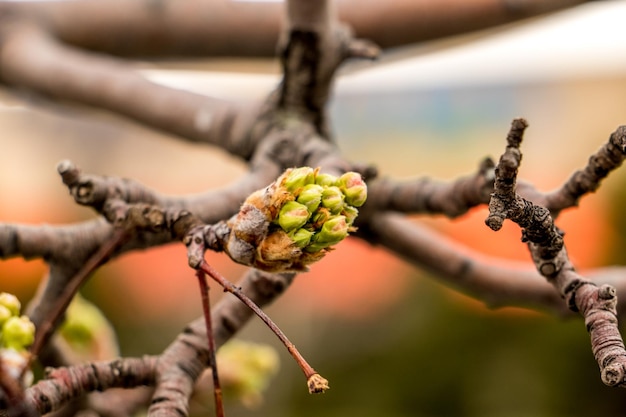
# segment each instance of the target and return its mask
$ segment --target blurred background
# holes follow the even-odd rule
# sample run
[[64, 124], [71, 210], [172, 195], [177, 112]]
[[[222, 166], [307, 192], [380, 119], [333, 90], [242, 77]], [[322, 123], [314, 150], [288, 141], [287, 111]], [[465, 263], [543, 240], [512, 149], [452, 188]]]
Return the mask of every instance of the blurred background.
[[[282, 363], [262, 403], [252, 410], [229, 401], [228, 416], [388, 416], [621, 416], [626, 405], [625, 392], [603, 386], [583, 323], [578, 319], [563, 319], [515, 308], [494, 310], [438, 284], [436, 279], [380, 250], [354, 239], [344, 243], [307, 274], [302, 274], [278, 302], [266, 309], [316, 369], [330, 381], [331, 389], [322, 396], [309, 396], [299, 370], [273, 336], [259, 321], [253, 320], [238, 337], [275, 346]], [[524, 158], [520, 176], [545, 190], [559, 186], [626, 121], [626, 30], [626, 0], [598, 2], [530, 21], [386, 53], [378, 63], [348, 65], [338, 81], [331, 108], [338, 144], [351, 160], [375, 163], [383, 175], [398, 178], [426, 176], [449, 180], [474, 171], [484, 156], [500, 157], [511, 120], [523, 116], [531, 123], [522, 146]], [[133, 178], [168, 194], [196, 193], [232, 182], [244, 172], [246, 166], [221, 151], [187, 143], [97, 110], [49, 102], [44, 98], [0, 88], [0, 223], [63, 224], [94, 218], [91, 211], [73, 204], [54, 166], [62, 159], [70, 159], [87, 172]], [[179, 244], [126, 255], [100, 269], [83, 290], [85, 297], [100, 306], [117, 330], [123, 355], [157, 354], [163, 350], [187, 322], [202, 314], [193, 272], [186, 266], [185, 251]], [[623, 261], [622, 242], [626, 238], [624, 172], [616, 172], [592, 195], [558, 218], [571, 256], [580, 269]], [[157, 82], [221, 97], [237, 99], [262, 99], [278, 81], [278, 62], [271, 60], [221, 60], [197, 62], [137, 63], [137, 68]], [[415, 221], [422, 222], [483, 253], [517, 261], [529, 260], [518, 229], [509, 225], [496, 234], [483, 225], [487, 210], [480, 208], [457, 220], [416, 216]], [[42, 261], [0, 261], [0, 290], [18, 294], [23, 301], [30, 299], [45, 270]], [[244, 270], [221, 255], [208, 254], [209, 261], [234, 281]], [[210, 391], [193, 403], [198, 415], [211, 415]], [[217, 300], [222, 294], [217, 287], [212, 295]]]

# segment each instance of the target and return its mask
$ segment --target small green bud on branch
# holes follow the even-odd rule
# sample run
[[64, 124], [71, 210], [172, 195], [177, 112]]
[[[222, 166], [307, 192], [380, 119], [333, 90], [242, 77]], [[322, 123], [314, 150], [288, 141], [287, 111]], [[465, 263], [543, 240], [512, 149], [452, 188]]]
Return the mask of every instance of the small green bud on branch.
[[277, 222], [286, 233], [302, 227], [307, 222], [311, 215], [306, 206], [295, 201], [289, 201], [280, 210]]
[[2, 325], [2, 346], [19, 351], [24, 350], [33, 343], [34, 339], [35, 329], [34, 325], [27, 316], [12, 316]]
[[19, 381], [24, 386], [32, 385], [33, 377], [32, 371], [26, 369], [30, 364], [31, 355], [27, 348], [33, 344], [35, 335], [35, 327], [28, 317], [24, 315], [20, 316], [21, 303], [14, 295], [7, 293], [0, 293], [0, 368], [12, 378]]
[[11, 315], [16, 316], [20, 314], [21, 304], [17, 297], [11, 293], [2, 292], [0, 295], [0, 305], [8, 309]]
[[329, 210], [333, 214], [337, 214], [343, 209], [345, 196], [342, 191], [338, 187], [334, 186], [329, 186], [324, 189], [322, 193], [322, 198], [321, 202], [323, 206]]

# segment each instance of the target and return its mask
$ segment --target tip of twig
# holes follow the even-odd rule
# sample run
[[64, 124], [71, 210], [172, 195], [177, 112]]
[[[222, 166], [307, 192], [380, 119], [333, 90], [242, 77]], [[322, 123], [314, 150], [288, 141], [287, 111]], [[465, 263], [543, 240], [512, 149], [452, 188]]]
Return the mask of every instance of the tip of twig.
[[57, 171], [61, 176], [64, 184], [71, 185], [75, 184], [78, 180], [80, 172], [73, 162], [69, 160], [61, 160], [57, 165]]
[[329, 389], [329, 385], [327, 380], [317, 373], [308, 378], [307, 384], [309, 389], [309, 393], [313, 394], [316, 393], [322, 393]]
[[352, 58], [357, 58], [373, 60], [378, 59], [382, 50], [374, 43], [368, 40], [364, 39], [353, 39], [349, 44], [346, 53], [347, 57]]
[[485, 221], [485, 224], [491, 229], [495, 231], [499, 231], [502, 227], [503, 226], [504, 218], [501, 217], [493, 214], [490, 214]]

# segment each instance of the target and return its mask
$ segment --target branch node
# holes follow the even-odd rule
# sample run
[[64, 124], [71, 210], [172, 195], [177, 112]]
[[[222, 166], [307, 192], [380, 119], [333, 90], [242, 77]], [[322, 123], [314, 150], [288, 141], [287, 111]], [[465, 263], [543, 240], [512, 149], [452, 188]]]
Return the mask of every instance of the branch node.
[[599, 288], [598, 293], [598, 297], [603, 300], [611, 300], [615, 298], [617, 293], [615, 288], [613, 286], [606, 284], [604, 284]]

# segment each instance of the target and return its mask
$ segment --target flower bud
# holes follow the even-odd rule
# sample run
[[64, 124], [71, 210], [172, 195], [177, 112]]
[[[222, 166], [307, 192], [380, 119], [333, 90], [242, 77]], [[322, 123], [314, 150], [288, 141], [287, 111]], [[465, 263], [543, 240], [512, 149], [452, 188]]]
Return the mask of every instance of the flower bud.
[[345, 216], [334, 216], [325, 222], [320, 231], [314, 235], [311, 241], [311, 244], [305, 248], [307, 252], [316, 252], [320, 250], [336, 244], [345, 238], [348, 234], [348, 227]]
[[321, 207], [313, 213], [309, 221], [309, 225], [316, 231], [320, 230], [325, 222], [332, 216], [329, 210], [325, 208]]
[[321, 202], [323, 187], [319, 185], [315, 184], [307, 184], [301, 191], [296, 201], [306, 206], [309, 212], [312, 213], [318, 208]]
[[21, 307], [21, 303], [15, 295], [9, 293], [3, 292], [0, 295], [0, 306], [5, 306], [11, 313], [11, 315], [15, 316], [19, 315]]
[[12, 314], [11, 312], [6, 306], [0, 305], [0, 328], [11, 316], [12, 318]]
[[289, 232], [303, 226], [307, 221], [311, 215], [306, 206], [295, 201], [289, 201], [280, 210], [278, 218], [278, 223], [285, 232]]
[[29, 319], [26, 315], [21, 317], [13, 316], [6, 321], [2, 327], [2, 342], [5, 347], [19, 351], [24, 349], [32, 344], [34, 340], [35, 328], [34, 324]]
[[338, 215], [332, 217], [327, 221], [323, 225], [321, 230], [315, 235], [313, 239], [315, 243], [326, 242], [330, 242], [337, 243], [345, 238], [348, 234], [348, 227], [345, 216]]
[[295, 168], [288, 172], [284, 180], [284, 187], [290, 192], [294, 192], [308, 184], [314, 183], [315, 177], [315, 169], [308, 167], [302, 167], [298, 168]]
[[331, 213], [336, 214], [340, 212], [344, 205], [344, 195], [338, 187], [334, 186], [329, 186], [323, 190], [321, 203], [325, 207], [329, 209]]
[[346, 203], [353, 206], [358, 207], [362, 206], [365, 202], [367, 197], [367, 187], [360, 174], [355, 172], [345, 172], [339, 179], [337, 184], [345, 196]]
[[350, 205], [345, 205], [341, 213], [342, 215], [346, 217], [346, 221], [348, 225], [348, 226], [352, 226], [355, 220], [358, 215], [358, 209]]
[[338, 178], [333, 175], [330, 174], [318, 173], [315, 179], [315, 183], [324, 187], [337, 185], [336, 184], [337, 179]]
[[289, 236], [294, 242], [297, 247], [303, 248], [309, 244], [314, 233], [303, 228], [300, 228], [290, 233]]

